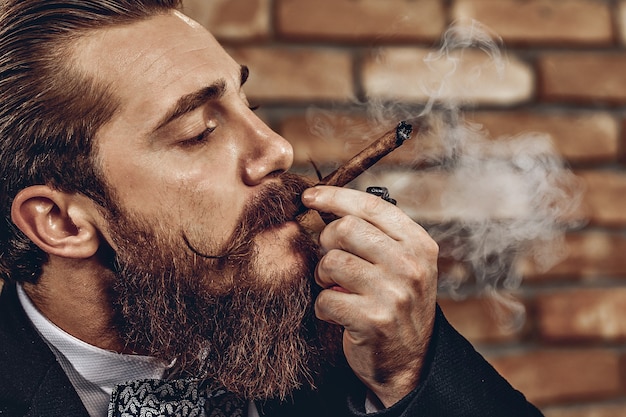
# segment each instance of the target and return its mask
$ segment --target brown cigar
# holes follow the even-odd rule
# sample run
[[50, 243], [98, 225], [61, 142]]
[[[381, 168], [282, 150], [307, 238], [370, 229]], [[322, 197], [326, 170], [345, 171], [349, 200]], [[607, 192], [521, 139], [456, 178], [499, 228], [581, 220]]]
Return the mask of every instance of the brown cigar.
[[410, 138], [413, 130], [412, 125], [402, 120], [395, 128], [390, 130], [344, 164], [327, 176], [322, 179], [317, 185], [328, 185], [342, 187], [349, 183], [385, 156], [403, 144], [406, 140]]
[[[403, 144], [406, 140], [410, 138], [413, 131], [413, 126], [405, 121], [401, 121], [397, 126], [384, 134], [373, 142], [367, 147], [333, 172], [322, 179], [315, 185], [326, 185], [342, 187], [348, 184], [373, 165], [385, 156]], [[338, 217], [328, 213], [319, 213], [326, 225]], [[420, 126], [418, 125], [416, 131], [419, 131]]]

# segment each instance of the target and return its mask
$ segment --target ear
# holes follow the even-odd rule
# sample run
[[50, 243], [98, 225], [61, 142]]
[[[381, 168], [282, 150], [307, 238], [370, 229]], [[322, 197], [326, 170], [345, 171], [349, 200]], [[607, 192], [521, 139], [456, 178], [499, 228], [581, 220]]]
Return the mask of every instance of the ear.
[[83, 195], [65, 193], [44, 185], [35, 185], [20, 191], [13, 201], [11, 214], [13, 221], [21, 231], [46, 253], [67, 258], [83, 259], [93, 256], [99, 247], [100, 240], [95, 223], [91, 215], [93, 207], [90, 200]]

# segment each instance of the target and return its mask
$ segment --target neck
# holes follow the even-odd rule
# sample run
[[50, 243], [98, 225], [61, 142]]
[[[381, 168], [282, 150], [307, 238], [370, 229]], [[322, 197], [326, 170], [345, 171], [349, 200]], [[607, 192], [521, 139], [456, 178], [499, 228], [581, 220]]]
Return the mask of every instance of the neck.
[[109, 272], [104, 270], [101, 265], [93, 261], [74, 261], [55, 258], [51, 257], [50, 261], [45, 265], [43, 273], [37, 284], [24, 284], [24, 290], [35, 306], [44, 316], [58, 327], [75, 337], [87, 343], [100, 348], [122, 353], [130, 353], [119, 336], [113, 324], [113, 311], [109, 293], [110, 284], [112, 279]]

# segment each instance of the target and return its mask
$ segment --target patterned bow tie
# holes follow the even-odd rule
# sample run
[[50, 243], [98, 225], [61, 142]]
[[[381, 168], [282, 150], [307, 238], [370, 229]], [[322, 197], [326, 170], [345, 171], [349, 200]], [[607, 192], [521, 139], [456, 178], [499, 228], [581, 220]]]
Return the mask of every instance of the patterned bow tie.
[[114, 388], [108, 412], [108, 417], [242, 417], [246, 414], [246, 403], [223, 390], [207, 390], [198, 380], [188, 379], [178, 380], [143, 380], [133, 381], [118, 385]]

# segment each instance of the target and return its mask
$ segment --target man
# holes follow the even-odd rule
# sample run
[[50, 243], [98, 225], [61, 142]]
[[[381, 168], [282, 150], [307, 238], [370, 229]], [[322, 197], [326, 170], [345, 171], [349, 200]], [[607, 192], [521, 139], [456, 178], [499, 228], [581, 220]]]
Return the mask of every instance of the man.
[[[178, 0], [4, 0], [0, 23], [0, 202], [3, 212], [0, 270], [4, 283], [0, 306], [0, 415], [62, 416], [139, 415], [350, 416], [372, 411], [382, 416], [529, 416], [541, 414], [501, 378], [447, 323], [435, 304], [437, 247], [424, 230], [393, 205], [366, 193], [333, 187], [313, 187], [288, 171], [292, 162], [292, 147], [257, 118], [241, 90], [249, 71], [232, 60], [208, 32], [176, 10]], [[335, 214], [340, 218], [322, 229], [317, 243], [295, 218], [301, 204], [312, 210]]]

